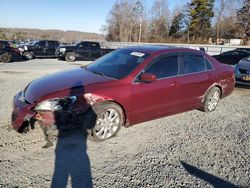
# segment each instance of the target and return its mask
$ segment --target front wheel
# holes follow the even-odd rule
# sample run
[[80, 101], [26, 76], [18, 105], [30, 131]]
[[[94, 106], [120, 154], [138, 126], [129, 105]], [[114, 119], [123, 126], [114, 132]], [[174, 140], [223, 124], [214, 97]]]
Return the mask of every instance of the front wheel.
[[213, 87], [206, 95], [204, 100], [203, 107], [202, 111], [207, 112], [211, 112], [215, 110], [219, 102], [221, 96], [221, 92], [219, 88], [217, 87]]
[[123, 110], [117, 105], [113, 103], [101, 103], [103, 104], [98, 104], [93, 106], [93, 111], [95, 112], [96, 116], [95, 126], [91, 129], [90, 134], [90, 139], [94, 140], [95, 141], [103, 141], [108, 139], [116, 135], [116, 134], [124, 123], [124, 117]]
[[76, 60], [76, 56], [74, 52], [67, 52], [65, 56], [66, 61], [69, 62], [74, 62]]
[[0, 61], [4, 63], [9, 63], [11, 60], [11, 55], [9, 53], [5, 53], [1, 55], [0, 56]]
[[33, 55], [28, 51], [27, 51], [23, 53], [23, 55], [27, 60], [31, 60], [33, 57]]

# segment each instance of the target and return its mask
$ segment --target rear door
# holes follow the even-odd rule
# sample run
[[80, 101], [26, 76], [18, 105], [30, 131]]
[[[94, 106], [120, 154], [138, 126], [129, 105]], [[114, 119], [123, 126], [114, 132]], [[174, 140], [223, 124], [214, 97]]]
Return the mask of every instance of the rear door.
[[55, 53], [56, 49], [59, 45], [60, 44], [56, 41], [48, 41], [48, 45], [46, 49], [45, 50], [45, 54], [48, 56], [55, 56]]
[[91, 42], [89, 43], [90, 53], [90, 58], [93, 59], [99, 58], [101, 55], [101, 53], [100, 44], [96, 42]]
[[148, 120], [153, 119], [169, 114], [177, 112], [179, 108], [180, 104], [180, 92], [178, 72], [178, 61], [177, 56], [161, 56], [152, 62], [149, 66], [145, 68], [145, 72], [155, 74], [157, 77], [157, 81], [150, 83], [144, 83], [140, 82], [140, 77], [139, 75], [132, 85], [132, 93], [131, 97], [132, 103], [132, 116], [131, 122], [135, 121], [136, 122], [140, 122]]
[[78, 47], [78, 54], [81, 58], [85, 59], [89, 59], [91, 54], [90, 51], [89, 42], [81, 42]]
[[214, 69], [211, 64], [206, 58], [201, 55], [185, 54], [183, 54], [179, 56], [180, 73], [181, 74], [180, 78], [181, 90], [181, 96], [182, 100], [181, 104], [184, 110], [197, 108], [200, 107], [202, 99], [204, 95], [207, 90], [214, 82]]

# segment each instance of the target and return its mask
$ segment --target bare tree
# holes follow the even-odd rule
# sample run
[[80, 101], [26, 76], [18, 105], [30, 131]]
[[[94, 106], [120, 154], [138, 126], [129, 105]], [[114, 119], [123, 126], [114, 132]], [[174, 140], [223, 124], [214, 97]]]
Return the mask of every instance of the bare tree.
[[170, 23], [170, 12], [168, 8], [168, 4], [166, 0], [156, 0], [153, 5], [151, 9], [151, 17], [150, 32], [151, 38], [153, 41], [162, 42], [168, 38], [169, 27]]
[[113, 6], [110, 12], [106, 21], [107, 25], [106, 27], [108, 32], [107, 36], [107, 40], [120, 41], [138, 41], [140, 42], [142, 38], [143, 30], [145, 27], [146, 20], [142, 18], [145, 15], [144, 6], [141, 0], [117, 0]]
[[236, 9], [232, 8], [234, 7], [233, 4], [233, 0], [217, 0], [216, 4], [215, 2], [216, 7], [215, 5], [215, 9], [214, 13], [215, 11], [216, 25], [216, 43], [218, 43], [218, 42], [221, 37], [221, 21], [225, 18], [226, 10], [229, 11], [229, 8], [231, 12], [232, 11], [236, 12]]

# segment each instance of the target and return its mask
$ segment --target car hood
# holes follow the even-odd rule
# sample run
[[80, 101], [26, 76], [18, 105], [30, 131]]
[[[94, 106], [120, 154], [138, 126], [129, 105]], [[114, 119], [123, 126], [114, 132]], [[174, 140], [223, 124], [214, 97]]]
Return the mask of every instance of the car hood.
[[78, 67], [80, 68], [71, 69], [67, 71], [60, 72], [53, 74], [44, 76], [33, 81], [28, 84], [24, 91], [25, 98], [28, 102], [33, 103], [39, 99], [48, 95], [58, 92], [66, 90], [70, 90], [74, 88], [83, 87], [87, 85], [96, 83], [105, 82], [106, 82], [112, 79], [110, 78], [104, 77], [93, 73], [88, 71], [84, 68], [82, 67]]
[[250, 70], [250, 61], [246, 60], [241, 60], [238, 65], [239, 68], [242, 69], [246, 70]]

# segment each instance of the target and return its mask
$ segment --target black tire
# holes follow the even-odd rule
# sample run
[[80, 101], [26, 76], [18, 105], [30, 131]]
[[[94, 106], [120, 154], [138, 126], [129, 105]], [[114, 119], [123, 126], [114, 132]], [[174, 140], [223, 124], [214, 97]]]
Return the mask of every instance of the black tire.
[[103, 103], [97, 104], [92, 107], [93, 111], [96, 115], [94, 126], [93, 128], [88, 130], [89, 135], [88, 136], [89, 139], [93, 141], [102, 141], [106, 140], [115, 136], [120, 129], [121, 127], [124, 123], [124, 115], [123, 111], [120, 106], [114, 103], [110, 102], [105, 102]]
[[221, 92], [219, 88], [218, 87], [214, 87], [210, 89], [205, 96], [203, 103], [203, 108], [201, 110], [205, 112], [211, 112], [215, 110], [219, 102], [221, 96]]
[[11, 55], [9, 53], [5, 53], [1, 55], [0, 56], [0, 61], [4, 63], [9, 63], [11, 60]]
[[33, 55], [28, 51], [27, 51], [23, 53], [23, 55], [27, 60], [31, 60], [33, 57]]
[[65, 60], [68, 62], [74, 62], [76, 60], [76, 56], [74, 52], [67, 52], [65, 56]]

